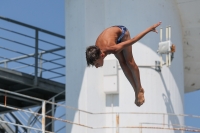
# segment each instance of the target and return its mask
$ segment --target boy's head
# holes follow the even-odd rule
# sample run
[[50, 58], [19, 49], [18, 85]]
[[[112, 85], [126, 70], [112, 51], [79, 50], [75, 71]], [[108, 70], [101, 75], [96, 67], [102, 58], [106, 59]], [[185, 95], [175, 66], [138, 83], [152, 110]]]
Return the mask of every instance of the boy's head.
[[97, 68], [103, 66], [103, 58], [104, 60], [103, 54], [102, 54], [100, 49], [98, 48], [100, 47], [94, 46], [89, 46], [88, 48], [87, 46], [86, 53], [86, 57], [87, 65], [90, 66], [91, 65], [96, 67]]

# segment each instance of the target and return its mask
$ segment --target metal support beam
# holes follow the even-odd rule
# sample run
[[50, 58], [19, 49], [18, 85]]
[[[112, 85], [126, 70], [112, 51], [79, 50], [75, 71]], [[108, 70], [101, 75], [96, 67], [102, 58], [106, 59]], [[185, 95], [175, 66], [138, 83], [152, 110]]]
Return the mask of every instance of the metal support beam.
[[35, 33], [35, 72], [34, 85], [37, 86], [38, 84], [38, 33], [39, 35], [38, 30], [36, 30]]
[[42, 133], [45, 133], [45, 124], [46, 126], [45, 122], [45, 118], [46, 106], [46, 102], [44, 100], [42, 103]]
[[[52, 105], [52, 117], [54, 117], [55, 113], [55, 105]], [[51, 127], [52, 131], [54, 131], [54, 120], [52, 118], [52, 122]], [[53, 97], [52, 102], [55, 103], [55, 98], [54, 99]]]

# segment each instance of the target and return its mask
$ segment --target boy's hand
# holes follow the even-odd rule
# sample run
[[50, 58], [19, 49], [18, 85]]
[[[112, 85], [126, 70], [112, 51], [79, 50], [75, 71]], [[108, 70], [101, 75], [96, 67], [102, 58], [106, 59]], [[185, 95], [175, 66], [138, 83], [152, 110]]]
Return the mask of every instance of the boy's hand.
[[157, 26], [161, 25], [162, 22], [159, 22], [150, 27], [150, 31], [158, 33], [158, 30], [157, 32], [156, 27], [159, 27]]

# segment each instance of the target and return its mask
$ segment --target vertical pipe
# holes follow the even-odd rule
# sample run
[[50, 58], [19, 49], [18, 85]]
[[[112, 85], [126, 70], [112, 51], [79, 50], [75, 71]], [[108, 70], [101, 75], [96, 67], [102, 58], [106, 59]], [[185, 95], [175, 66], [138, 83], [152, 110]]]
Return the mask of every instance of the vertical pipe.
[[7, 62], [5, 60], [4, 65], [4, 67], [7, 68]]
[[[52, 117], [56, 116], [55, 115], [55, 106], [56, 105], [52, 104]], [[51, 127], [53, 133], [54, 131], [54, 119], [52, 119], [52, 125], [51, 123], [52, 129]], [[55, 103], [55, 96], [52, 100], [53, 103]]]
[[140, 123], [140, 133], [142, 133], [142, 123]]
[[168, 54], [166, 54], [166, 66], [169, 66], [168, 58]]
[[[18, 133], [18, 126], [16, 125], [15, 128], [15, 133]], [[17, 120], [16, 119], [16, 123], [17, 125], [18, 124]]]
[[[29, 118], [27, 126], [30, 126], [30, 120]], [[28, 133], [30, 133], [30, 129], [28, 127], [27, 132]]]
[[40, 69], [39, 76], [42, 77], [42, 63], [43, 65], [42, 56], [43, 54], [41, 52], [39, 59], [39, 65]]
[[116, 133], [119, 133], [119, 114], [117, 112], [116, 117]]
[[162, 28], [160, 28], [160, 42], [162, 42]]
[[168, 53], [169, 66], [171, 65], [171, 53]]
[[168, 31], [168, 27], [166, 27], [166, 42], [168, 39], [168, 34], [169, 36]]
[[46, 106], [46, 102], [44, 100], [42, 103], [42, 133], [45, 133], [45, 118]]
[[38, 83], [38, 31], [36, 28], [35, 33], [35, 74], [34, 85], [36, 85], [37, 87]]
[[171, 26], [168, 27], [169, 31], [169, 41], [171, 38]]

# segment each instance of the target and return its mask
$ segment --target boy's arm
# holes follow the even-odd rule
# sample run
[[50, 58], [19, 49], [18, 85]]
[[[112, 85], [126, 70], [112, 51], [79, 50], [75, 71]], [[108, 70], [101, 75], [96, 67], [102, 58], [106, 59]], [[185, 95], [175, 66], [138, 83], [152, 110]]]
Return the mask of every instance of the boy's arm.
[[118, 53], [124, 49], [124, 48], [133, 44], [138, 41], [148, 33], [152, 31], [157, 33], [156, 28], [157, 27], [162, 23], [160, 22], [156, 24], [155, 24], [152, 26], [148, 28], [134, 37], [134, 38], [131, 39], [120, 43], [111, 47], [107, 48], [106, 52], [108, 53], [112, 53], [114, 54]]

